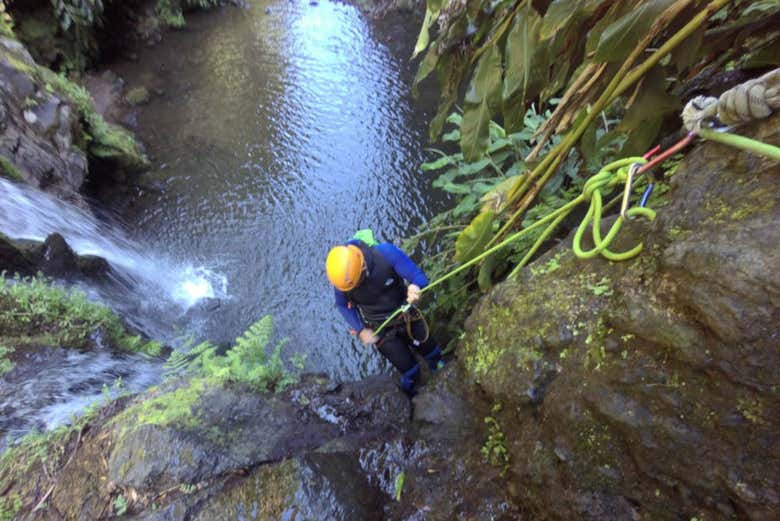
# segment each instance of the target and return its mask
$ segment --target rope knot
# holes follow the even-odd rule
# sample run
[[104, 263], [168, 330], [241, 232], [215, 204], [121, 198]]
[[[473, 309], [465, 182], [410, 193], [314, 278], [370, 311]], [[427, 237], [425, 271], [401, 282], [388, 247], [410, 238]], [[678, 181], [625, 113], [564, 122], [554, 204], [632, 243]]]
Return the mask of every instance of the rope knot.
[[704, 120], [716, 117], [721, 123], [730, 126], [768, 117], [773, 111], [780, 110], [780, 67], [758, 78], [753, 79], [732, 88], [721, 94], [719, 98], [698, 96], [688, 102], [682, 112], [682, 117], [685, 127], [690, 131], [699, 131]]

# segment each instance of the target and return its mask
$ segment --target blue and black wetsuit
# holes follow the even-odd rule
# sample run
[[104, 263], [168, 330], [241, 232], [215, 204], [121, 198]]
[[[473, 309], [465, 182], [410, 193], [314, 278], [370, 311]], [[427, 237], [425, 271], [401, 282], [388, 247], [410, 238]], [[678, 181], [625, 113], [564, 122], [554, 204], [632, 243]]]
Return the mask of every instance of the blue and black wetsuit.
[[[335, 290], [336, 305], [344, 318], [353, 330], [359, 333], [364, 327], [375, 329], [399, 307], [406, 303], [407, 289], [403, 279], [422, 288], [430, 282], [421, 269], [400, 249], [389, 243], [381, 243], [372, 247], [359, 240], [351, 240], [346, 244], [352, 244], [360, 248], [365, 260], [364, 272], [361, 281], [357, 287], [347, 293]], [[441, 358], [441, 351], [436, 342], [431, 336], [423, 343], [414, 340], [424, 338], [425, 327], [420, 320], [411, 323], [412, 339], [408, 335], [405, 327], [387, 327], [380, 334], [380, 340], [377, 345], [380, 352], [402, 373], [401, 380], [402, 389], [410, 393], [419, 377], [419, 366], [410, 349], [411, 344], [420, 352], [432, 368], [436, 368]]]

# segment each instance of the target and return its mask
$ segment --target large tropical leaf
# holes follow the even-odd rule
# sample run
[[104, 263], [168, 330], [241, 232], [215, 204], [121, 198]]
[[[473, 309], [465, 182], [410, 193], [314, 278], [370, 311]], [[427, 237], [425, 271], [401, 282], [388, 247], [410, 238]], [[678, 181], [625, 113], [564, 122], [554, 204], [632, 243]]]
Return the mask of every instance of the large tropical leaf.
[[656, 138], [664, 116], [670, 112], [679, 112], [681, 105], [679, 99], [667, 92], [667, 81], [660, 67], [654, 67], [637, 87], [636, 95], [618, 129], [630, 136], [620, 152], [623, 156], [644, 154]]
[[492, 235], [493, 227], [494, 213], [489, 210], [482, 212], [474, 218], [471, 222], [457, 237], [455, 247], [455, 260], [462, 263], [467, 262], [475, 257], [479, 254], [490, 239]]
[[490, 112], [487, 100], [483, 100], [480, 104], [468, 106], [464, 112], [464, 120], [461, 130], [461, 147], [465, 160], [471, 162], [478, 161], [489, 144], [489, 132]]
[[490, 119], [494, 111], [498, 109], [500, 103], [502, 80], [501, 53], [498, 46], [493, 46], [479, 59], [465, 96], [465, 106], [461, 128], [461, 146], [466, 162], [477, 161], [487, 149], [490, 143], [489, 128]]
[[480, 200], [484, 205], [482, 210], [490, 210], [496, 213], [502, 211], [509, 191], [519, 179], [520, 175], [514, 175], [503, 180], [499, 183], [489, 192], [483, 195]]
[[419, 93], [418, 89], [420, 83], [426, 79], [435, 69], [438, 62], [439, 57], [435, 47], [431, 47], [426, 54], [419, 66], [412, 84], [412, 93], [415, 98], [417, 97]]
[[548, 56], [544, 47], [538, 45], [541, 25], [541, 17], [531, 5], [526, 4], [516, 15], [506, 41], [506, 72], [503, 85], [502, 97], [505, 126], [508, 132], [514, 132], [523, 127], [522, 122], [527, 101], [537, 95], [544, 86], [548, 63]]
[[619, 61], [627, 58], [639, 41], [644, 38], [653, 24], [658, 18], [675, 0], [648, 0], [640, 3], [635, 9], [624, 15], [604, 29], [601, 34], [595, 58], [598, 61]]
[[428, 47], [430, 39], [429, 29], [438, 18], [441, 7], [441, 0], [428, 0], [425, 17], [419, 33], [418, 37], [412, 56], [414, 58]]

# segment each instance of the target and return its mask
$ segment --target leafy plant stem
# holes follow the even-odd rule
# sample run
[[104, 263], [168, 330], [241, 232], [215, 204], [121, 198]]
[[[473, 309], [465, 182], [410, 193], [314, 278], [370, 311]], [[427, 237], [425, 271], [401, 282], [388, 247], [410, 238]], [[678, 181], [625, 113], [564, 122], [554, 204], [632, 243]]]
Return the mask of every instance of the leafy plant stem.
[[414, 240], [431, 234], [449, 230], [459, 230], [464, 228], [466, 226], [460, 225], [446, 225], [424, 230], [424, 231], [409, 237], [405, 240]]
[[[657, 30], [651, 30], [645, 38], [637, 45], [603, 92], [583, 121], [565, 138], [563, 142], [551, 150], [540, 164], [527, 176], [527, 180], [518, 182], [517, 190], [511, 191], [507, 203], [508, 208], [522, 198], [518, 208], [487, 244], [488, 247], [502, 237], [528, 207], [554, 173], [559, 164], [592, 122], [608, 104], [634, 83], [662, 58], [683, 41], [707, 19], [725, 5], [730, 0], [713, 0], [709, 5], [690, 21], [642, 64], [626, 76], [629, 69], [633, 63], [657, 34]], [[674, 4], [659, 18], [659, 22], [668, 19], [669, 15], [677, 12], [691, 1], [686, 0]], [[535, 184], [526, 190], [525, 188], [538, 178]], [[522, 184], [523, 191], [518, 190]]]
[[501, 24], [491, 38], [473, 54], [470, 60], [470, 65], [474, 64], [484, 52], [494, 45], [503, 35], [509, 27], [516, 14], [524, 7], [528, 0], [521, 0], [515, 8], [501, 23]]

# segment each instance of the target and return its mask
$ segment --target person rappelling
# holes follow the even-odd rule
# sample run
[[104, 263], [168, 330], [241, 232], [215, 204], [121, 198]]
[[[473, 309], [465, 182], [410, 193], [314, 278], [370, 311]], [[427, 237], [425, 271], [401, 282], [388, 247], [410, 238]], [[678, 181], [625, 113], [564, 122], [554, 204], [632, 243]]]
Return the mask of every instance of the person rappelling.
[[[351, 241], [332, 248], [327, 256], [326, 265], [327, 276], [334, 288], [336, 306], [350, 327], [352, 333], [365, 345], [375, 345], [383, 356], [400, 372], [400, 387], [408, 396], [413, 396], [420, 377], [420, 366], [412, 351], [412, 347], [419, 352], [432, 370], [443, 368], [442, 351], [430, 333], [420, 312], [413, 305], [418, 302], [422, 290], [429, 282], [425, 274], [404, 252], [391, 243], [376, 243], [370, 230], [360, 230]], [[402, 313], [396, 313], [406, 303], [409, 307]]]

